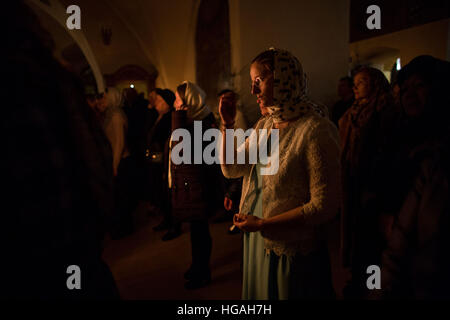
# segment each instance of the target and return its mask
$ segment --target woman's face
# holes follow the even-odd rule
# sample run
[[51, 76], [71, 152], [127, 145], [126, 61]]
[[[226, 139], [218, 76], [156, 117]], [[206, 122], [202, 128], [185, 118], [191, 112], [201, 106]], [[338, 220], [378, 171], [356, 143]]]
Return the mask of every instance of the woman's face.
[[184, 103], [179, 94], [178, 91], [175, 91], [175, 96], [176, 98], [174, 102], [174, 108], [178, 110], [182, 107]]
[[159, 94], [156, 94], [155, 97], [154, 101], [154, 105], [156, 110], [159, 114], [163, 114], [167, 113], [170, 109], [170, 107], [165, 101]]
[[423, 79], [417, 75], [412, 75], [402, 84], [400, 92], [401, 92], [401, 103], [404, 110], [407, 115], [411, 117], [416, 117], [421, 115], [425, 109], [426, 103], [429, 95], [430, 89]]
[[107, 105], [107, 100], [106, 93], [104, 93], [97, 101], [97, 108], [102, 114], [107, 109], [108, 103]]
[[353, 89], [355, 98], [357, 100], [368, 98], [370, 94], [370, 80], [368, 75], [364, 72], [359, 72], [361, 73], [356, 74], [354, 78], [354, 85]]
[[97, 106], [97, 100], [94, 96], [94, 98], [89, 97], [88, 99], [87, 97], [87, 102], [89, 106], [91, 109], [96, 110]]
[[262, 108], [266, 107], [273, 106], [273, 73], [269, 70], [263, 65], [257, 62], [256, 62], [251, 65], [250, 70], [250, 74], [252, 82], [251, 89], [251, 93], [257, 97], [257, 102], [261, 110], [261, 113], [264, 113]]

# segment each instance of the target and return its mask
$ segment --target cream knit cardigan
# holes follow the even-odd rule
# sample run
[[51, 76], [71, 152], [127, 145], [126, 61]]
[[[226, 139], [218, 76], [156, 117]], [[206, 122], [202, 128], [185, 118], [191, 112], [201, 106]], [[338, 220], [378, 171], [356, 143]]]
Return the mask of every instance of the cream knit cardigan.
[[[270, 232], [262, 232], [265, 242], [265, 250], [272, 250], [278, 255], [294, 256], [297, 252], [305, 255], [319, 248], [323, 236], [320, 231], [320, 226], [328, 222], [337, 215], [341, 197], [340, 168], [340, 149], [337, 129], [329, 120], [318, 115], [313, 111], [309, 111], [306, 115], [291, 123], [285, 128], [279, 130], [279, 169], [276, 175], [258, 176], [262, 178], [263, 217], [267, 218], [281, 214], [297, 207], [301, 207], [301, 213], [304, 217], [304, 223], [293, 224], [281, 230]], [[240, 207], [240, 212], [244, 214], [250, 213], [251, 207], [257, 196], [255, 192], [256, 186], [255, 181], [251, 177], [257, 165], [247, 164], [237, 164], [231, 165], [221, 164], [222, 171], [226, 178], [234, 178], [243, 177], [243, 186]], [[264, 117], [259, 120], [255, 126], [257, 130], [262, 128], [270, 130], [273, 126], [273, 119]], [[246, 139], [245, 147], [248, 152], [249, 139]]]

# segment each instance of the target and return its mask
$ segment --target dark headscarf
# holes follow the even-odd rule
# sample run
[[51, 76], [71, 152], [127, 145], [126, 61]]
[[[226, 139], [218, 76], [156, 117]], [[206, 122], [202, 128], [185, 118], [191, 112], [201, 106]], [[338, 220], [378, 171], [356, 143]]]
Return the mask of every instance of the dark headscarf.
[[176, 98], [174, 93], [169, 89], [166, 89], [156, 88], [155, 91], [158, 95], [162, 97], [164, 101], [168, 104], [171, 109], [173, 108], [173, 105]]
[[360, 127], [364, 126], [369, 120], [374, 112], [375, 111], [384, 111], [387, 105], [392, 106], [393, 100], [390, 88], [389, 82], [381, 71], [377, 69], [369, 67], [363, 67], [354, 74], [365, 73], [369, 78], [370, 93], [368, 98], [363, 101], [357, 99], [349, 110], [353, 125]]
[[419, 76], [426, 84], [430, 89], [424, 112], [416, 119], [409, 119], [409, 126], [415, 126], [415, 131], [419, 130], [422, 135], [429, 135], [438, 136], [444, 131], [448, 131], [449, 126], [450, 108], [450, 63], [427, 55], [423, 55], [415, 58], [400, 71], [398, 75], [398, 81], [400, 89], [406, 80], [415, 75]]
[[387, 118], [386, 114], [391, 113], [394, 105], [393, 100], [388, 81], [382, 72], [374, 68], [365, 67], [357, 72], [357, 74], [363, 72], [367, 74], [369, 78], [370, 93], [368, 98], [363, 100], [356, 100], [350, 109], [344, 115], [339, 122], [339, 128], [342, 146], [342, 155], [343, 167], [348, 166], [355, 169], [368, 160], [370, 150], [376, 150], [383, 144], [385, 139], [381, 134], [388, 134], [382, 130]]

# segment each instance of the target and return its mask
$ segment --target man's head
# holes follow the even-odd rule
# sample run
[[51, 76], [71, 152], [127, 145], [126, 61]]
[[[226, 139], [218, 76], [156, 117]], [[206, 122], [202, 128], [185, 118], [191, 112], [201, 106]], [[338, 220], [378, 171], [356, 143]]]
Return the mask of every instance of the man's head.
[[351, 77], [345, 76], [347, 77], [342, 77], [339, 81], [337, 91], [338, 96], [343, 100], [349, 100], [354, 97], [353, 96], [353, 81]]

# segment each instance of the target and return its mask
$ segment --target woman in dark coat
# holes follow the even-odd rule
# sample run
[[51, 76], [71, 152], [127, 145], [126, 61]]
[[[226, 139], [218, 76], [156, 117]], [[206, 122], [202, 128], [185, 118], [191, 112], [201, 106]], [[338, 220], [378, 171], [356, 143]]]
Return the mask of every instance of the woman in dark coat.
[[170, 199], [168, 198], [166, 174], [167, 170], [165, 159], [166, 147], [170, 138], [171, 132], [171, 126], [173, 106], [175, 99], [175, 94], [170, 90], [157, 88], [153, 93], [152, 103], [158, 115], [152, 127], [148, 130], [146, 142], [147, 147], [145, 156], [149, 172], [147, 176], [149, 184], [148, 190], [151, 204], [158, 211], [162, 211], [163, 215], [163, 221], [153, 228], [156, 231], [169, 230], [163, 237], [163, 241], [175, 238], [181, 234], [179, 223], [174, 225], [170, 210]]
[[366, 282], [367, 276], [366, 270], [369, 265], [380, 265], [381, 251], [384, 245], [382, 234], [378, 227], [384, 217], [380, 216], [375, 208], [373, 189], [378, 180], [373, 173], [376, 161], [384, 151], [387, 139], [392, 126], [393, 99], [390, 90], [389, 84], [382, 72], [374, 68], [365, 67], [358, 70], [354, 77], [354, 84], [355, 102], [339, 121], [339, 131], [341, 138], [342, 152], [341, 156], [343, 191], [341, 235], [342, 255], [344, 266], [351, 269], [352, 279], [344, 290], [344, 296], [354, 298], [361, 298], [367, 294]]
[[219, 185], [219, 167], [215, 164], [209, 165], [204, 163], [194, 164], [194, 153], [200, 151], [202, 159], [204, 146], [201, 146], [201, 150], [196, 150], [194, 141], [191, 141], [191, 159], [190, 164], [186, 163], [176, 164], [172, 161], [173, 156], [171, 152], [176, 152], [176, 145], [183, 142], [173, 140], [173, 132], [178, 129], [184, 129], [190, 133], [190, 137], [194, 138], [194, 122], [201, 122], [203, 132], [210, 128], [216, 127], [214, 117], [205, 102], [206, 95], [202, 89], [190, 82], [183, 82], [176, 90], [176, 99], [174, 104], [175, 110], [172, 114], [172, 136], [170, 143], [168, 181], [171, 192], [172, 214], [176, 222], [189, 222], [191, 231], [192, 263], [190, 268], [185, 274], [185, 279], [189, 281], [184, 285], [188, 289], [194, 289], [202, 287], [208, 284], [211, 278], [209, 264], [212, 246], [212, 241], [209, 231], [208, 216], [214, 213], [214, 207], [218, 194], [215, 184]]
[[381, 293], [384, 298], [433, 299], [448, 299], [450, 294], [448, 289], [450, 285], [450, 257], [448, 253], [450, 248], [450, 166], [450, 134], [449, 115], [450, 100], [448, 92], [450, 85], [450, 63], [428, 56], [419, 56], [414, 59], [398, 73], [398, 82], [400, 89], [400, 101], [404, 118], [394, 140], [396, 153], [389, 163], [391, 168], [388, 173], [392, 173], [390, 193], [398, 199], [381, 201], [396, 211], [391, 229], [387, 230], [388, 244], [382, 255]]

